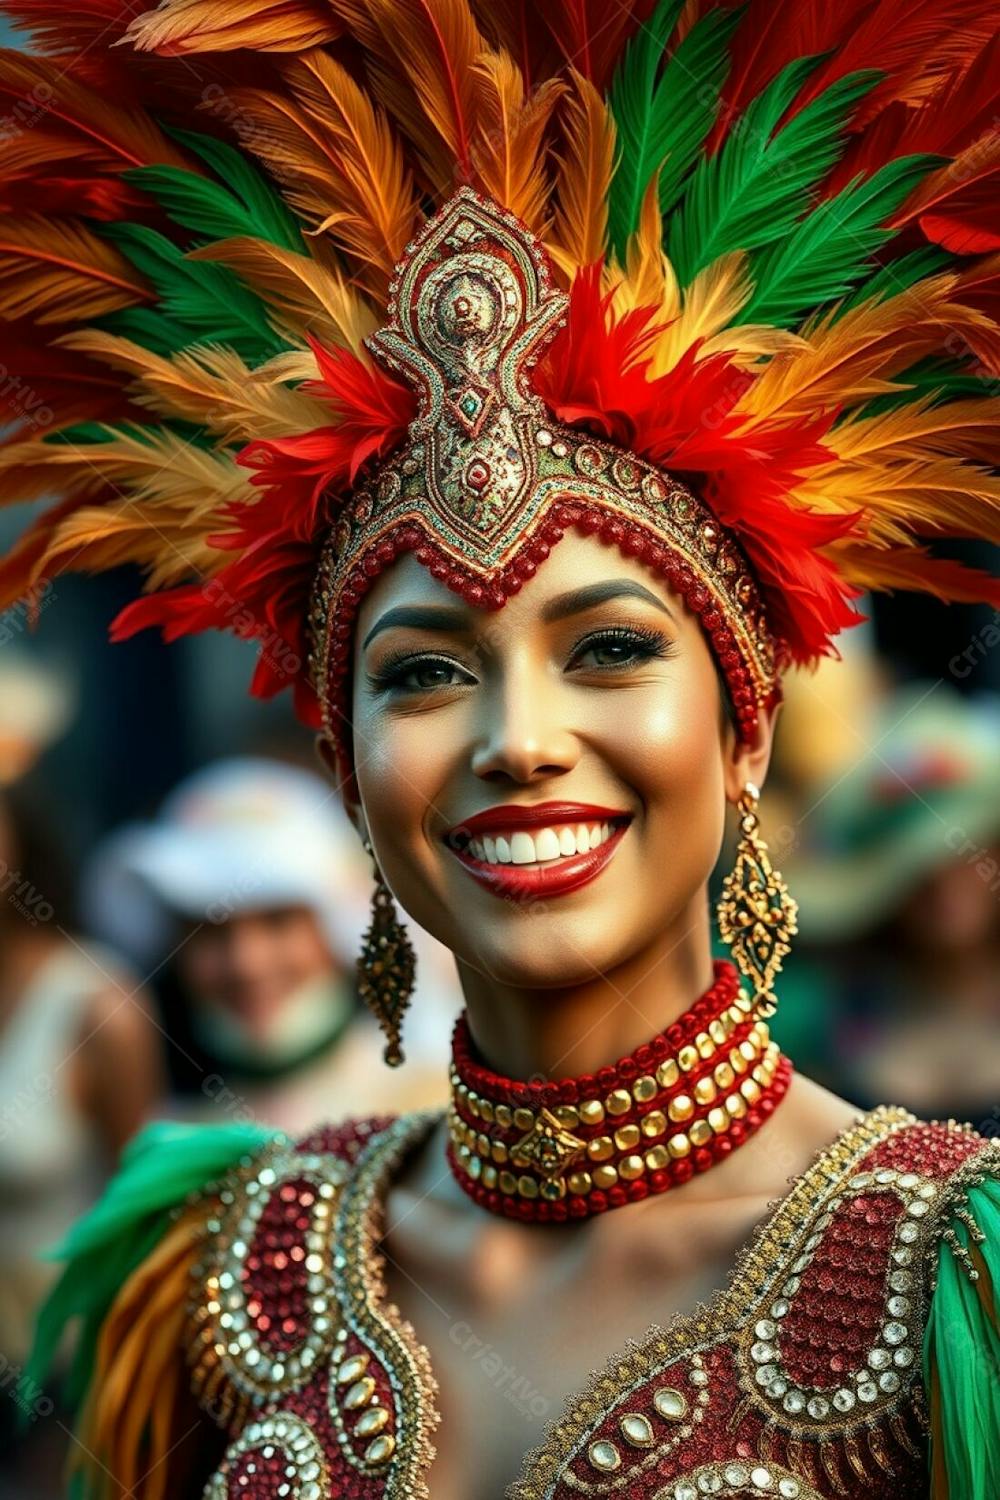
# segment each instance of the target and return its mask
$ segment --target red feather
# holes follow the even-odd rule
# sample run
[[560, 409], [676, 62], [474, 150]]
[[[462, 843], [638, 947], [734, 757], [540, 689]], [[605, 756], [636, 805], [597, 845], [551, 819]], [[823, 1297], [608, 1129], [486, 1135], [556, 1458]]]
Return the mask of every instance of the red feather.
[[822, 515], [788, 503], [796, 479], [812, 467], [829, 462], [830, 454], [820, 441], [836, 417], [835, 412], [796, 425], [763, 427], [741, 434], [745, 418], [734, 411], [753, 376], [721, 354], [698, 360], [698, 345], [691, 346], [670, 372], [649, 379], [649, 345], [657, 331], [654, 308], [638, 308], [616, 319], [610, 294], [601, 296], [599, 263], [581, 270], [572, 286], [566, 323], [535, 371], [534, 387], [561, 422], [582, 425], [686, 478], [740, 542], [761, 583], [769, 610], [791, 658], [806, 663], [831, 650], [830, 638], [858, 618], [848, 602], [858, 595], [819, 549], [856, 532], [861, 513]]
[[255, 696], [270, 697], [293, 684], [297, 714], [309, 725], [320, 725], [319, 704], [306, 672], [308, 604], [325, 538], [340, 497], [355, 483], [362, 467], [400, 444], [417, 409], [414, 393], [380, 369], [345, 349], [329, 350], [310, 340], [322, 376], [304, 387], [328, 400], [339, 423], [281, 440], [259, 440], [246, 445], [237, 460], [255, 472], [254, 482], [267, 491], [257, 503], [233, 507], [231, 529], [210, 539], [213, 545], [236, 554], [212, 579], [141, 599], [123, 610], [112, 626], [112, 639], [123, 639], [146, 627], [159, 626], [166, 641], [212, 628], [231, 631], [262, 642], [251, 688]]

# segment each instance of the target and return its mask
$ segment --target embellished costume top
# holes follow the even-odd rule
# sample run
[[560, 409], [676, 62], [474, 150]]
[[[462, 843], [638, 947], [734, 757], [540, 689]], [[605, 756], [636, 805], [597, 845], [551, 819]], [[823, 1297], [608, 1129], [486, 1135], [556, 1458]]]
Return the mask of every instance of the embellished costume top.
[[[768, 1209], [724, 1287], [692, 1314], [666, 1321], [592, 1373], [581, 1369], [580, 1386], [507, 1492], [507, 1500], [554, 1500], [622, 1496], [632, 1500], [696, 1500], [703, 1495], [784, 1497], [789, 1500], [892, 1496], [894, 1500], [996, 1500], [1000, 1458], [1000, 1408], [989, 1373], [1000, 1354], [1000, 1147], [964, 1124], [922, 1122], [904, 1108], [880, 1105], [842, 1132]], [[434, 1111], [347, 1121], [295, 1143], [255, 1127], [153, 1127], [139, 1138], [105, 1200], [74, 1234], [57, 1312], [82, 1311], [91, 1337], [101, 1327], [82, 1444], [94, 1458], [93, 1493], [142, 1497], [203, 1492], [208, 1500], [427, 1498], [439, 1416], [430, 1355], [386, 1294], [379, 1249], [385, 1195], [401, 1162], [439, 1120]], [[202, 1442], [191, 1487], [180, 1490], [176, 1456], [189, 1391], [220, 1430], [218, 1464], [211, 1475]], [[119, 1278], [125, 1242], [144, 1250], [108, 1308], [86, 1279], [113, 1252]], [[42, 1340], [54, 1330], [51, 1308], [43, 1320]]]

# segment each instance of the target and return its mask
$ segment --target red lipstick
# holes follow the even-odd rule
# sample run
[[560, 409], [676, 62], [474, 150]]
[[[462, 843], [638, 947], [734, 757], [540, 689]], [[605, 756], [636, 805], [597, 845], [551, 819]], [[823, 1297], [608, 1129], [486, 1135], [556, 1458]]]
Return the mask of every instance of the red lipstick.
[[[458, 861], [472, 878], [495, 895], [517, 900], [546, 897], [569, 893], [594, 879], [612, 858], [632, 818], [628, 812], [590, 804], [551, 801], [534, 805], [512, 804], [494, 807], [471, 817], [448, 831], [444, 839]], [[472, 852], [470, 841], [493, 833], [503, 835], [536, 828], [596, 823], [611, 823], [610, 836], [595, 848], [572, 855], [560, 855], [544, 861], [527, 864], [493, 863], [480, 859]]]

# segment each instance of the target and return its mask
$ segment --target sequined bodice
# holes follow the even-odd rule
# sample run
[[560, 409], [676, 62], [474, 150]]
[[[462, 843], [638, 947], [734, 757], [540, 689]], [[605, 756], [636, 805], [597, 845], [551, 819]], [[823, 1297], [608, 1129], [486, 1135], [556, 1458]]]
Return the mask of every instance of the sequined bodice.
[[[859, 1496], [917, 1500], [927, 1493], [925, 1405], [921, 1374], [921, 1348], [940, 1239], [972, 1183], [998, 1170], [998, 1148], [964, 1125], [920, 1122], [903, 1109], [884, 1105], [861, 1118], [821, 1153], [759, 1225], [725, 1288], [692, 1315], [656, 1327], [590, 1378], [526, 1460], [507, 1500], [566, 1500], [583, 1495], [648, 1500], [699, 1500], [699, 1496], [778, 1496], [798, 1500]], [[356, 1121], [316, 1133], [295, 1147], [274, 1145], [226, 1182], [195, 1292], [190, 1347], [196, 1393], [234, 1437], [205, 1494], [211, 1500], [426, 1497], [438, 1392], [427, 1352], [386, 1295], [378, 1244], [384, 1195], [399, 1163], [440, 1118], [435, 1112]]]

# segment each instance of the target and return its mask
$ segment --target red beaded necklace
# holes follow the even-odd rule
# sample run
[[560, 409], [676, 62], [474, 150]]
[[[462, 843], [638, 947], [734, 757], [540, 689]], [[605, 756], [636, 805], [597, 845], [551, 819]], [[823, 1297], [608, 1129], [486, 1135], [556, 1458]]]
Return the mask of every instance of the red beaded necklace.
[[464, 1010], [453, 1032], [448, 1161], [461, 1187], [484, 1208], [526, 1222], [566, 1222], [626, 1204], [683, 1183], [734, 1150], [767, 1119], [786, 1092], [793, 1068], [774, 1042], [729, 960], [717, 959], [713, 984], [679, 1020], [614, 1064], [588, 1074], [543, 1082], [520, 1082], [496, 1073], [477, 1060]]

